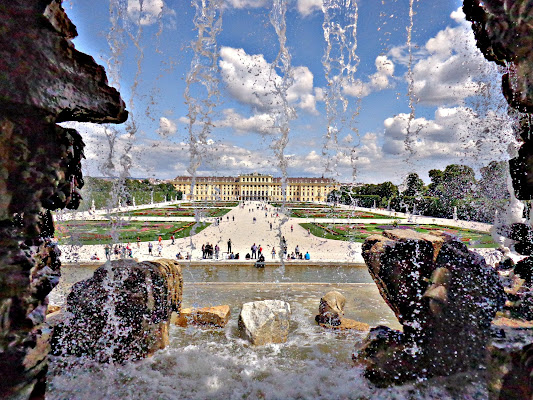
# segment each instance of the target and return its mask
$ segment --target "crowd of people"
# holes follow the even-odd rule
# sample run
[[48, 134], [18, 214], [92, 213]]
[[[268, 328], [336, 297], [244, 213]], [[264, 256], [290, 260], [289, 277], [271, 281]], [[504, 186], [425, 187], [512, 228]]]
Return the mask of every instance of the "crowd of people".
[[[298, 244], [291, 253], [285, 237], [283, 235], [277, 244], [264, 246], [260, 243], [252, 243], [244, 258], [248, 260], [256, 260], [263, 263], [270, 252], [272, 260], [282, 259], [287, 260], [310, 260], [309, 252], [302, 253]], [[266, 223], [266, 229], [274, 230], [274, 223], [280, 215], [278, 209], [265, 204], [259, 204], [254, 202], [239, 204], [240, 209], [248, 208], [249, 213], [252, 214], [252, 222], [260, 226], [259, 222]], [[240, 259], [240, 254], [235, 251], [231, 238], [227, 239], [227, 253], [221, 249], [222, 243], [203, 243], [201, 249], [202, 259], [212, 259], [216, 260], [225, 259]], [[106, 244], [105, 253], [106, 260], [125, 258], [134, 258], [136, 254], [141, 255], [141, 238], [137, 235], [135, 248], [129, 243], [112, 245]], [[176, 245], [176, 239], [173, 233], [164, 238], [171, 241], [163, 243], [163, 235], [158, 235], [156, 240], [146, 242], [147, 255], [153, 257], [163, 257], [163, 247]], [[224, 217], [216, 217], [213, 221], [216, 226], [226, 222], [235, 222], [235, 215], [227, 215]], [[191, 260], [194, 253], [179, 251], [174, 256], [179, 260]], [[94, 260], [100, 260], [96, 253], [90, 258]], [[294, 226], [290, 224], [290, 233], [294, 232]]]

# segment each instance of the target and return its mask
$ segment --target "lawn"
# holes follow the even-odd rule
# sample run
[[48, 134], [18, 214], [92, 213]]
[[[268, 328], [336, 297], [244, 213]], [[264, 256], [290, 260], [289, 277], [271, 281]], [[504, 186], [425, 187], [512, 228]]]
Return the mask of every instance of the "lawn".
[[[292, 208], [317, 208], [321, 209], [327, 207], [327, 205], [314, 203], [310, 202], [285, 202], [285, 207], [289, 209]], [[272, 202], [271, 206], [279, 208], [282, 206], [282, 202]]]
[[227, 207], [235, 207], [239, 204], [238, 203], [237, 201], [196, 201], [198, 202], [193, 202], [181, 203], [177, 206], [186, 207], [200, 208], [207, 207], [216, 207], [220, 208]]
[[349, 210], [337, 208], [323, 208], [321, 209], [291, 209], [290, 217], [305, 218], [339, 218], [346, 219], [350, 218], [357, 219], [393, 219], [393, 217], [368, 212]]
[[[209, 226], [209, 223], [184, 222], [160, 222], [138, 221], [119, 221], [113, 224], [111, 221], [65, 221], [56, 224], [56, 236], [59, 240], [59, 244], [77, 244], [81, 245], [113, 243], [118, 242], [136, 242], [138, 237], [143, 241], [157, 241], [160, 234], [164, 240], [169, 239], [172, 234], [177, 238], [190, 236], [194, 225], [197, 233]], [[112, 237], [118, 238], [114, 241]]]
[[479, 248], [495, 248], [497, 245], [489, 234], [483, 232], [447, 226], [429, 225], [399, 225], [395, 226], [391, 225], [365, 224], [336, 224], [314, 223], [299, 224], [306, 229], [309, 229], [314, 236], [336, 240], [349, 240], [362, 243], [369, 236], [373, 234], [381, 234], [384, 230], [395, 229], [413, 229], [419, 232], [426, 233], [430, 233], [433, 231], [442, 231], [447, 232], [456, 236], [470, 247]]
[[169, 207], [164, 208], [154, 208], [137, 210], [120, 213], [124, 216], [133, 217], [131, 216], [139, 217], [143, 216], [150, 217], [195, 217], [195, 211], [196, 209], [199, 215], [207, 217], [219, 217], [224, 215], [230, 211], [230, 209], [224, 208], [197, 209], [193, 208]]

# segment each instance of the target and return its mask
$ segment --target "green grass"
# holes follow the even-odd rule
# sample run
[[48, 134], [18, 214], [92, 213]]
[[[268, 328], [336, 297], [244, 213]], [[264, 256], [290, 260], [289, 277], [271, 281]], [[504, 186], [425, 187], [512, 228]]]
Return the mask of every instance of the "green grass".
[[239, 204], [238, 203], [237, 201], [198, 201], [194, 202], [187, 202], [178, 204], [175, 206], [182, 207], [191, 207], [195, 208], [210, 207], [235, 207]]
[[[138, 237], [143, 241], [157, 241], [159, 234], [164, 240], [169, 239], [172, 234], [177, 238], [190, 236], [195, 225], [197, 234], [211, 224], [207, 223], [185, 222], [160, 222], [138, 221], [119, 221], [115, 226], [109, 221], [65, 221], [56, 224], [56, 235], [59, 240], [59, 244], [73, 244], [82, 245], [114, 243], [112, 237], [118, 235], [118, 242], [136, 242]], [[113, 231], [117, 234], [112, 236]]]
[[437, 230], [447, 232], [456, 236], [470, 247], [477, 248], [495, 248], [497, 245], [489, 234], [483, 232], [455, 227], [434, 225], [400, 225], [395, 226], [391, 225], [365, 224], [338, 224], [316, 223], [305, 223], [299, 225], [308, 230], [315, 236], [328, 239], [351, 241], [362, 243], [369, 236], [375, 234], [381, 234], [384, 230], [395, 229], [413, 229], [418, 232], [425, 233], [430, 233]]
[[396, 219], [393, 217], [379, 214], [368, 212], [349, 210], [336, 208], [325, 209], [327, 208], [317, 209], [291, 209], [290, 217], [305, 218], [330, 218], [353, 219]]
[[[195, 217], [195, 208], [166, 207], [164, 208], [152, 208], [130, 211], [119, 213], [123, 216], [136, 217]], [[198, 209], [198, 214], [207, 217], [219, 217], [224, 215], [230, 211], [230, 209], [224, 208], [211, 208], [209, 209]]]

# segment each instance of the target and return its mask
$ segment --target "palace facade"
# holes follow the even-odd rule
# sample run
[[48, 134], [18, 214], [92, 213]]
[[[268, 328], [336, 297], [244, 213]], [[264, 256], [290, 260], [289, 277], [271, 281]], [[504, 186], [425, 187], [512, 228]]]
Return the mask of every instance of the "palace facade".
[[[233, 177], [196, 177], [196, 183], [194, 189], [194, 200], [227, 200], [232, 201], [245, 200], [282, 201], [282, 178], [255, 173]], [[341, 186], [336, 181], [330, 178], [287, 178], [286, 191], [286, 201], [310, 201], [315, 202], [326, 201], [328, 193]], [[175, 188], [183, 193], [183, 199], [192, 200], [191, 187], [192, 178], [188, 176], [180, 176], [171, 181]]]

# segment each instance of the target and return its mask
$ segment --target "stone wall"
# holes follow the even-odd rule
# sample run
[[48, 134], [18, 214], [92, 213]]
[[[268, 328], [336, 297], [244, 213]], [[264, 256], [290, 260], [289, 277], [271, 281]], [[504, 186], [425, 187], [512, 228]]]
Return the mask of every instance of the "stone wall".
[[60, 127], [55, 123], [67, 121], [124, 123], [128, 115], [119, 93], [108, 85], [104, 69], [95, 63], [93, 58], [77, 51], [71, 41], [77, 34], [76, 29], [63, 10], [60, 0], [11, 0], [0, 5], [0, 145], [0, 267], [2, 271], [0, 279], [0, 392], [6, 398], [15, 397], [19, 398], [44, 396], [49, 333], [43, 324], [47, 306], [47, 295], [57, 283], [60, 275], [59, 250], [52, 240], [54, 228], [50, 210], [63, 208], [76, 209], [81, 198], [78, 190], [83, 186], [81, 167], [84, 143], [77, 131]]

